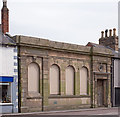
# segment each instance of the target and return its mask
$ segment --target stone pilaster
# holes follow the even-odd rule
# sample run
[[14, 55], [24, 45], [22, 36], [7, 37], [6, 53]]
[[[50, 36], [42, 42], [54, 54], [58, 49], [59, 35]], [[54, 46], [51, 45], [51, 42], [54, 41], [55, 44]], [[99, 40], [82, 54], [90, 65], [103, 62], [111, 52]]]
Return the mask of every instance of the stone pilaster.
[[49, 61], [48, 57], [43, 57], [42, 64], [42, 79], [43, 85], [42, 98], [43, 96], [42, 100], [43, 98], [42, 103], [42, 110], [44, 111], [48, 109], [46, 108], [48, 105], [48, 99], [49, 93], [48, 88], [49, 84], [48, 86], [49, 82], [48, 84], [49, 74], [48, 62], [49, 64], [48, 60]]
[[[108, 107], [111, 107], [111, 74], [108, 75]], [[107, 65], [108, 71], [110, 73], [111, 70], [110, 67], [111, 69], [110, 65]]]
[[20, 68], [21, 66], [20, 71], [21, 74], [19, 75], [21, 75], [20, 86], [19, 90], [21, 94], [21, 112], [27, 112], [28, 110], [27, 111], [28, 107], [27, 108], [26, 103], [27, 89], [27, 81], [28, 83], [27, 78], [27, 71], [26, 58], [21, 56], [21, 58], [20, 65], [21, 63]]
[[97, 100], [98, 98], [97, 91], [98, 91], [97, 88], [97, 79], [95, 77], [94, 84], [94, 107], [98, 107], [98, 106], [97, 102], [98, 104]]
[[61, 72], [61, 76], [60, 89], [60, 95], [65, 95], [65, 68], [62, 68]]
[[79, 69], [76, 73], [75, 71], [75, 95], [80, 95], [80, 74]]

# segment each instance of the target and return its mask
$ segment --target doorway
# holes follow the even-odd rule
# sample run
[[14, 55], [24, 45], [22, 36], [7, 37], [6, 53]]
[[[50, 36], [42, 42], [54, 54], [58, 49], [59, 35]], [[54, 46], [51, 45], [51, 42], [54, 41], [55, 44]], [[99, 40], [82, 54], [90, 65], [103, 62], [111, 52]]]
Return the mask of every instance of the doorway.
[[105, 80], [97, 80], [97, 99], [98, 107], [100, 107], [104, 106], [104, 83], [103, 85], [104, 81]]

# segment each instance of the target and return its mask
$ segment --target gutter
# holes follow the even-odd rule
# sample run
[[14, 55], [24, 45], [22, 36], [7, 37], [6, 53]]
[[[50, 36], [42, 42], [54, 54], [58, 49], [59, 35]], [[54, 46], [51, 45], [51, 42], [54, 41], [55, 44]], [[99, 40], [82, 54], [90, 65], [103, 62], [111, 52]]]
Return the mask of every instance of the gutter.
[[90, 81], [91, 91], [91, 108], [94, 108], [94, 102], [93, 98], [94, 100], [93, 93], [93, 79], [94, 81], [93, 74], [93, 47], [91, 47], [90, 50], [90, 59], [91, 57], [90, 64], [90, 79], [91, 83]]
[[42, 58], [42, 111], [44, 111], [44, 81], [43, 68], [43, 56]]
[[[21, 49], [19, 44], [17, 44], [18, 50], [18, 112], [21, 113], [21, 70], [20, 57], [20, 49]], [[18, 40], [20, 41], [20, 39]], [[20, 37], [19, 36], [19, 38], [20, 38]], [[19, 42], [19, 43], [20, 43], [21, 42]]]

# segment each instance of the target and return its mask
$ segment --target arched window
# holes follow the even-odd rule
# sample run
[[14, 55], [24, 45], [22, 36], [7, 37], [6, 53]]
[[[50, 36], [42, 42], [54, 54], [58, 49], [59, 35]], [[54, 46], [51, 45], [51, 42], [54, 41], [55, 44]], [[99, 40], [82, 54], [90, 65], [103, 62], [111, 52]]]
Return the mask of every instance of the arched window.
[[59, 94], [59, 90], [60, 76], [60, 70], [58, 66], [56, 65], [52, 65], [50, 68], [50, 94]]
[[75, 71], [73, 67], [71, 66], [70, 66], [66, 68], [66, 95], [73, 95], [74, 93], [74, 81], [75, 77], [74, 79], [75, 75]]
[[28, 92], [35, 92], [39, 93], [39, 89], [40, 87], [39, 86], [40, 82], [39, 84], [40, 80], [40, 70], [38, 64], [34, 63], [30, 63], [32, 64], [29, 64], [28, 69]]
[[87, 68], [83, 67], [80, 71], [80, 95], [87, 95], [87, 82], [88, 72]]

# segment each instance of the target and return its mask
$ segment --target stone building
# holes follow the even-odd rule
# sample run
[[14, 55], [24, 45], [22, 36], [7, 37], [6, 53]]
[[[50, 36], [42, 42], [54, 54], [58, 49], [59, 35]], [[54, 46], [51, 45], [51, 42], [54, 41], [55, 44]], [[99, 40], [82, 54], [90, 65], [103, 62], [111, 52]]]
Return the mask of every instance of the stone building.
[[[105, 106], [107, 107], [111, 107], [111, 67], [113, 54], [111, 50], [105, 47], [101, 48], [88, 45], [89, 46], [84, 46], [78, 45], [59, 42], [52, 41], [44, 39], [17, 35], [17, 36], [12, 37], [17, 45], [18, 59], [18, 78], [19, 76], [18, 83], [19, 92], [18, 95], [18, 106], [19, 112], [33, 112], [38, 111], [57, 110], [87, 108], [94, 107], [92, 108]], [[5, 24], [5, 30], [2, 31], [7, 32], [9, 24], [8, 19], [8, 10], [5, 6], [5, 15], [2, 14]], [[6, 4], [6, 0], [4, 2], [4, 7]]]
[[115, 106], [120, 106], [120, 75], [119, 71], [120, 67], [120, 52], [118, 46], [118, 36], [116, 34], [116, 30], [114, 27], [113, 31], [113, 35], [112, 32], [111, 28], [109, 31], [109, 35], [107, 34], [108, 32], [108, 30], [105, 31], [105, 36], [104, 38], [104, 33], [103, 31], [101, 32], [102, 34], [101, 38], [99, 40], [99, 44], [102, 45], [107, 48], [111, 49], [114, 55], [112, 58], [112, 73], [111, 88], [112, 86], [111, 91], [112, 95], [111, 96], [112, 105]]
[[24, 112], [40, 111], [53, 110], [86, 108], [103, 106], [110, 107], [111, 105], [111, 63], [112, 51], [108, 49], [104, 48], [91, 47], [71, 44], [52, 41], [47, 40], [38, 38], [23, 36], [15, 36], [13, 37], [16, 42], [18, 47], [19, 63], [19, 79], [20, 77], [19, 84], [19, 111]]
[[111, 50], [114, 56], [112, 58], [111, 74], [111, 100], [112, 106], [120, 106], [120, 75], [119, 71], [120, 67], [120, 52], [118, 46], [118, 36], [116, 34], [116, 30], [114, 27], [113, 31], [113, 33], [111, 28], [109, 31], [109, 36], [108, 34], [108, 30], [105, 30], [105, 34], [104, 36], [104, 31], [101, 32], [101, 38], [99, 40], [99, 44], [90, 43], [89, 41], [88, 46], [102, 48], [107, 48]]

